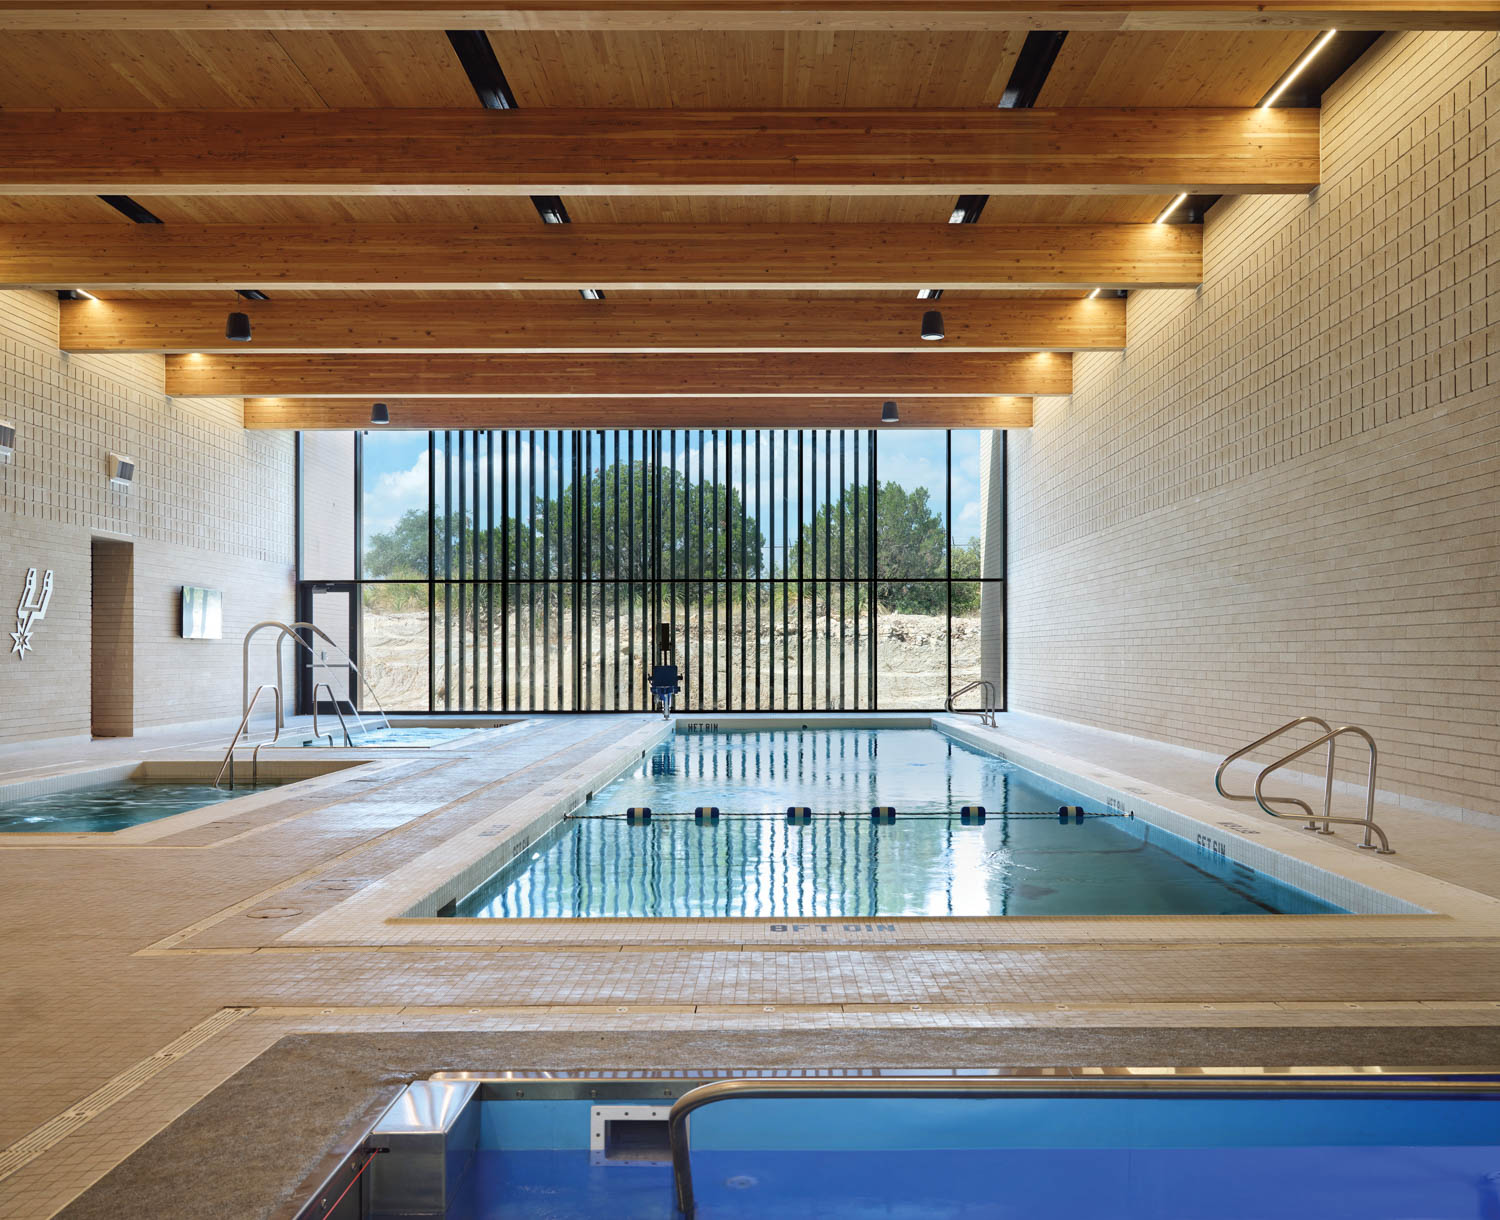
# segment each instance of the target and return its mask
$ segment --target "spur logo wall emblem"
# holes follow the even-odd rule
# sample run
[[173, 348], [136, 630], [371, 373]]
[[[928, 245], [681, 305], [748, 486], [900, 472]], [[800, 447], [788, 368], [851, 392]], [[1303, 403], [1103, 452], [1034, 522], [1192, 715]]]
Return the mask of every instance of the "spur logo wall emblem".
[[22, 594], [17, 611], [17, 630], [11, 633], [12, 644], [11, 653], [23, 659], [28, 651], [33, 650], [32, 638], [36, 625], [45, 618], [53, 589], [53, 570], [47, 569], [38, 583], [38, 568], [28, 569]]

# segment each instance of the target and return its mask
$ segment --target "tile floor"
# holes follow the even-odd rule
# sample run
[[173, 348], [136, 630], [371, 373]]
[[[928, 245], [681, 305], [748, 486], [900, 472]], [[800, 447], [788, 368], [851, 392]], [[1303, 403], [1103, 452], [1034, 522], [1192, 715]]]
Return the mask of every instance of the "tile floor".
[[[146, 840], [0, 844], [0, 1113], [0, 1217], [47, 1217], [280, 1036], [297, 1031], [715, 1029], [1129, 1025], [1492, 1025], [1500, 1014], [1500, 833], [1404, 809], [1380, 809], [1400, 855], [1388, 859], [1414, 891], [1440, 895], [1458, 914], [1359, 917], [1358, 926], [1284, 917], [1290, 922], [1165, 920], [1075, 921], [995, 928], [996, 921], [917, 921], [887, 943], [776, 942], [753, 926], [680, 928], [663, 921], [601, 932], [532, 925], [520, 932], [390, 919], [411, 883], [445, 869], [485, 835], [499, 844], [568, 798], [580, 783], [639, 750], [661, 722], [645, 717], [560, 717], [475, 735], [446, 750], [379, 751], [372, 767], [346, 771], [222, 817], [189, 815]], [[1009, 750], [1048, 752], [1179, 796], [1184, 807], [1258, 818], [1212, 794], [1212, 768], [1183, 752], [1012, 714], [995, 733]], [[212, 757], [214, 741], [186, 733], [134, 743], [63, 744], [0, 754], [0, 782], [133, 758]], [[1355, 870], [1372, 866], [1347, 831], [1334, 839], [1307, 836], [1306, 852]], [[1266, 828], [1295, 845], [1297, 833], [1280, 824]]]

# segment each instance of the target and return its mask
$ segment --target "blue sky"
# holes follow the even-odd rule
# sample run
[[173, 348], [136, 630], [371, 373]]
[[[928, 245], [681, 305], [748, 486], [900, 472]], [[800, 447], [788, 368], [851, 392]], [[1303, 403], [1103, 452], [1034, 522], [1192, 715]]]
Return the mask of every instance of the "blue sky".
[[[427, 506], [428, 433], [373, 430], [365, 435], [364, 466], [366, 490], [364, 518], [368, 535], [385, 531], [408, 510]], [[943, 431], [912, 430], [877, 432], [878, 472], [881, 482], [895, 482], [909, 489], [926, 486], [934, 510], [946, 520], [945, 486], [946, 440]], [[956, 540], [962, 543], [979, 532], [979, 431], [953, 432], [953, 503]], [[775, 436], [777, 483], [781, 481], [781, 433], [763, 433], [762, 528], [773, 527], [780, 538], [780, 494], [772, 498], [769, 481], [769, 440]], [[698, 431], [677, 433], [677, 468], [697, 473], [701, 456], [712, 474], [712, 433], [704, 435], [706, 452], [700, 455]], [[866, 461], [865, 434], [849, 434], [845, 458], [852, 483], [854, 444], [859, 443], [862, 477]], [[823, 495], [821, 473], [826, 464], [823, 435], [818, 433], [819, 496]], [[734, 433], [733, 484], [739, 486], [739, 432]], [[804, 464], [809, 488], [813, 469], [810, 442], [804, 441]], [[753, 512], [755, 473], [751, 432], [750, 486], [747, 497]], [[719, 433], [720, 481], [724, 481], [726, 434]], [[810, 490], [804, 517], [812, 516]], [[640, 458], [643, 443], [638, 433], [636, 455]], [[522, 449], [522, 465], [531, 455]], [[538, 457], [541, 433], [536, 434]]]

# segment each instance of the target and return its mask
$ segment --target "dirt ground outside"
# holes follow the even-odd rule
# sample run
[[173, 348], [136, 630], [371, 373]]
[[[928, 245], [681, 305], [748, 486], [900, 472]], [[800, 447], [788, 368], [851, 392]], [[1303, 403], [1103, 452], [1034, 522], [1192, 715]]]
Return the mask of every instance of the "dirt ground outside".
[[[696, 606], [677, 615], [676, 654], [685, 677], [684, 707], [699, 710], [798, 708], [797, 663], [801, 651], [803, 687], [800, 706], [811, 710], [871, 709], [869, 617], [819, 608], [815, 622], [807, 604], [799, 633], [796, 602], [788, 607], [788, 629], [783, 630], [781, 608], [763, 607], [759, 632], [752, 602], [747, 630], [736, 602], [727, 630], [723, 615], [698, 617]], [[434, 625], [437, 635], [434, 709], [575, 710], [573, 683], [574, 645], [571, 607], [564, 607], [559, 624], [556, 601], [538, 600], [534, 615], [525, 605], [513, 609], [491, 641], [484, 607], [476, 620], [453, 609], [445, 642], [440, 606]], [[949, 688], [949, 630], [946, 616], [881, 611], [877, 612], [874, 668], [878, 706], [883, 709], [933, 709], [941, 707]], [[428, 710], [428, 614], [423, 609], [380, 609], [365, 607], [360, 663], [381, 704], [389, 710]], [[628, 615], [592, 613], [584, 633], [584, 709], [646, 708], [645, 682], [650, 664], [648, 618], [638, 604], [632, 635]], [[981, 626], [978, 613], [952, 620], [952, 686], [959, 686], [980, 675]], [[510, 698], [502, 701], [503, 680], [508, 673]]]

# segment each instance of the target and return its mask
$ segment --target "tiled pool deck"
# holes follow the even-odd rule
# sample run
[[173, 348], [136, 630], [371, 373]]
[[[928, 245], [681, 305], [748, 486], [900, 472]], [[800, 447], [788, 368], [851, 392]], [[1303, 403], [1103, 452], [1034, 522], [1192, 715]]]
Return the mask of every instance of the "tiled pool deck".
[[[1500, 832], [1407, 809], [1378, 809], [1398, 856], [1355, 851], [1352, 827], [1332, 838], [1311, 835], [1214, 795], [1211, 766], [1180, 751], [1013, 714], [987, 739], [1023, 766], [1055, 767], [1105, 791], [1174, 811], [1281, 856], [1289, 869], [1321, 869], [1436, 913], [1352, 916], [898, 921], [877, 939], [836, 928], [773, 933], [770, 921], [475, 921], [402, 918], [453, 876], [489, 867], [527, 825], [561, 809], [661, 736], [659, 717], [558, 717], [480, 733], [440, 750], [370, 751], [373, 764], [155, 824], [150, 835], [14, 835], [0, 842], [0, 1058], [0, 1217], [50, 1215], [283, 1034], [315, 1031], [750, 1030], [898, 1027], [1495, 1025], [1500, 1008]], [[47, 746], [0, 753], [0, 783], [150, 758], [211, 759], [219, 736], [200, 731], [142, 741]]]

